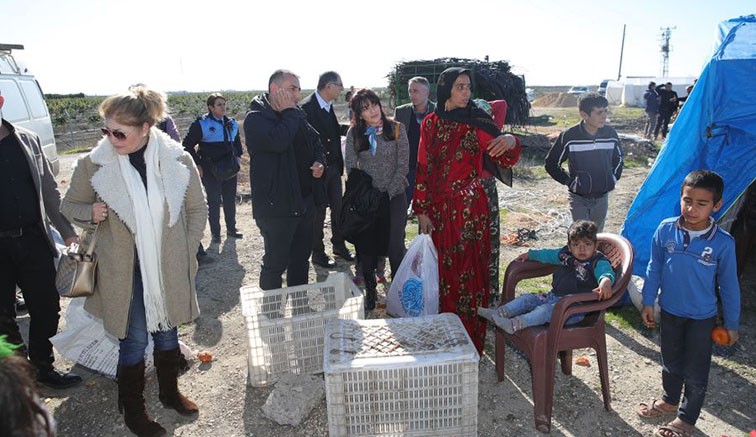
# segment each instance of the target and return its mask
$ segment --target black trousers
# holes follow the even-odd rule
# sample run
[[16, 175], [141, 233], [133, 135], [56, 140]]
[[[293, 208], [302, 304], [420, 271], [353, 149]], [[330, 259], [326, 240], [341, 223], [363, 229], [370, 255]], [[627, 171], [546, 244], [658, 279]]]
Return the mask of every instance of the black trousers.
[[657, 123], [654, 132], [654, 138], [658, 137], [657, 136], [661, 128], [662, 134], [662, 138], [666, 138], [668, 131], [668, 126], [673, 113], [665, 111], [659, 111], [657, 118]]
[[238, 175], [226, 181], [222, 181], [213, 176], [209, 171], [205, 171], [203, 175], [202, 180], [206, 192], [208, 207], [208, 219], [212, 236], [220, 237], [220, 207], [222, 202], [227, 233], [236, 231], [236, 205], [237, 183]]
[[[331, 213], [331, 225], [332, 235], [331, 242], [334, 247], [343, 246], [344, 240], [339, 231], [338, 223], [341, 212], [342, 204], [343, 191], [341, 175], [334, 172], [327, 172], [323, 182], [325, 185], [326, 194]], [[313, 233], [312, 248], [312, 253], [325, 253], [325, 247], [323, 242], [324, 236], [323, 230], [326, 214], [326, 206], [321, 206], [316, 208]]]
[[256, 222], [264, 241], [264, 252], [259, 283], [260, 288], [264, 290], [282, 288], [282, 274], [286, 271], [287, 279], [287, 286], [291, 286], [307, 284], [309, 276], [309, 259], [312, 243], [313, 223], [315, 215], [315, 207], [313, 196], [305, 197], [306, 211], [302, 217], [292, 217], [256, 218]]
[[0, 335], [7, 335], [7, 339], [10, 343], [23, 345], [23, 339], [15, 319], [16, 315], [15, 307], [16, 285], [21, 289], [27, 306], [30, 319], [28, 350], [28, 356], [33, 365], [42, 372], [52, 370], [54, 358], [50, 337], [54, 336], [57, 331], [60, 311], [59, 298], [55, 285], [55, 273], [54, 258], [42, 229], [36, 228], [25, 230], [21, 237], [0, 237]]
[[[391, 268], [392, 274], [396, 274], [405, 254], [405, 248], [404, 243], [405, 235], [407, 203], [405, 194], [402, 193], [393, 197], [389, 202], [389, 231], [388, 256]], [[378, 265], [380, 256], [359, 253], [362, 273], [367, 285], [374, 285], [376, 269]]]

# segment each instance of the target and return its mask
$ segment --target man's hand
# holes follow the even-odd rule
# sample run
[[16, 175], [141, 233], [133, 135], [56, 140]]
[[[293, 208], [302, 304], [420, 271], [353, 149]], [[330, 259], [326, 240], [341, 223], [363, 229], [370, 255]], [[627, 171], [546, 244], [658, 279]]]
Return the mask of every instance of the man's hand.
[[509, 150], [516, 146], [517, 142], [514, 136], [510, 134], [502, 134], [488, 141], [486, 145], [486, 149], [489, 155], [493, 157], [497, 157], [502, 155]]
[[420, 233], [425, 234], [429, 234], [435, 229], [428, 215], [424, 214], [418, 214], [418, 218]]
[[270, 101], [272, 109], [277, 112], [281, 112], [286, 109], [293, 108], [296, 106], [293, 100], [291, 93], [288, 89], [282, 88], [277, 88], [270, 93]]
[[656, 328], [656, 323], [654, 317], [654, 306], [644, 305], [641, 311], [641, 315], [642, 321], [646, 327], [651, 328]]
[[97, 202], [92, 205], [92, 222], [96, 224], [101, 222], [107, 219], [108, 212], [107, 211], [107, 205], [103, 202]]
[[728, 333], [730, 340], [727, 346], [732, 346], [739, 339], [739, 335], [738, 331], [734, 330], [728, 330]]
[[315, 178], [319, 178], [323, 175], [324, 171], [324, 165], [321, 163], [316, 161], [313, 164], [310, 168], [312, 172], [313, 177]]
[[598, 294], [598, 300], [604, 300], [610, 298], [612, 295], [612, 285], [611, 280], [607, 277], [603, 277], [600, 282], [598, 287], [592, 290]]

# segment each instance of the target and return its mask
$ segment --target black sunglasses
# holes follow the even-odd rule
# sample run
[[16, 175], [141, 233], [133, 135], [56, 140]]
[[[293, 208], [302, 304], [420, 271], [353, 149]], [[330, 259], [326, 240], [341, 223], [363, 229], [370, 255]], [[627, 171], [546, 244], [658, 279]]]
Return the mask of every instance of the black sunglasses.
[[107, 136], [111, 136], [111, 135], [115, 138], [119, 140], [124, 140], [127, 136], [129, 134], [116, 130], [112, 130], [106, 127], [104, 127], [100, 129], [102, 133]]

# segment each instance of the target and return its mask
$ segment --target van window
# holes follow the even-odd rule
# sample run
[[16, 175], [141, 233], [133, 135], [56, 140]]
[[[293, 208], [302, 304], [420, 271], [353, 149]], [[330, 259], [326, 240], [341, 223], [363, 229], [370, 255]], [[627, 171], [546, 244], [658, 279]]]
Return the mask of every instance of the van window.
[[21, 81], [20, 84], [27, 98], [28, 104], [34, 118], [40, 118], [48, 116], [45, 104], [38, 85], [34, 82], [30, 81]]
[[12, 123], [17, 121], [30, 119], [26, 107], [26, 105], [19, 89], [15, 81], [0, 79], [0, 90], [5, 99], [5, 103], [2, 109], [3, 117], [5, 119]]

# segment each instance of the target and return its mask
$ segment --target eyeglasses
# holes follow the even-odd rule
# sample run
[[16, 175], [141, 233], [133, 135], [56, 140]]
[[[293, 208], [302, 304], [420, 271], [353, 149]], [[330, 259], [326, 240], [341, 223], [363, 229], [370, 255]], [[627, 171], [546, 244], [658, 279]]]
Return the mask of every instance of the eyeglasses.
[[101, 130], [102, 134], [108, 136], [112, 136], [117, 139], [120, 140], [124, 140], [131, 133], [129, 132], [124, 132], [117, 130], [112, 130], [106, 127], [102, 127]]

